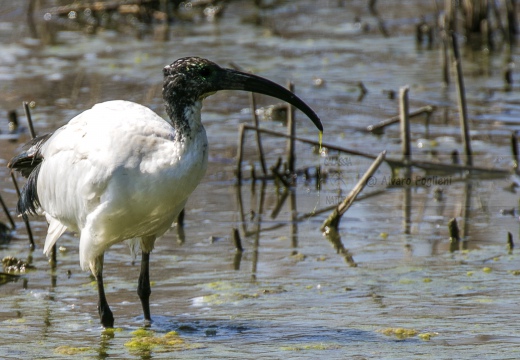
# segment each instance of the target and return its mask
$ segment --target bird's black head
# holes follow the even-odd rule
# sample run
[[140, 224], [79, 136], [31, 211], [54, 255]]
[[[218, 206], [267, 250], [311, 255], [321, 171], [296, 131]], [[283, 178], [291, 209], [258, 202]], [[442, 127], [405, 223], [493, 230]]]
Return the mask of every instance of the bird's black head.
[[206, 59], [195, 57], [185, 57], [177, 60], [163, 69], [164, 77], [164, 92], [172, 92], [175, 97], [182, 98], [189, 101], [196, 101], [205, 97], [217, 91], [215, 88], [220, 81], [222, 70], [218, 65]]
[[170, 116], [175, 115], [181, 115], [186, 107], [220, 90], [242, 90], [260, 93], [274, 97], [287, 102], [298, 108], [310, 118], [319, 130], [323, 131], [321, 121], [312, 109], [294, 94], [285, 88], [265, 78], [231, 69], [223, 68], [209, 60], [197, 57], [185, 57], [177, 60], [163, 69], [164, 77], [163, 95]]

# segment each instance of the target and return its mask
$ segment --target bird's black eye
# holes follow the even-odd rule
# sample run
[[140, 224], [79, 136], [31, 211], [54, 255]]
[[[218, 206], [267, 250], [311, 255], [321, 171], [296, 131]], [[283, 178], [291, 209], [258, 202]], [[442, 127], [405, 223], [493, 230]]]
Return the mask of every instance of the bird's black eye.
[[204, 67], [200, 69], [199, 73], [202, 77], [206, 78], [210, 76], [212, 72], [210, 68], [208, 67]]

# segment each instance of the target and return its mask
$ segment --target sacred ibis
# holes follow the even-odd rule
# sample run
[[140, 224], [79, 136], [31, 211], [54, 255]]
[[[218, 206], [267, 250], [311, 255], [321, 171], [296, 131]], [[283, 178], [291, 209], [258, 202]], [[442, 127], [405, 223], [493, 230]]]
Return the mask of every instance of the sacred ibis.
[[79, 254], [81, 268], [92, 272], [96, 279], [99, 297], [98, 308], [101, 323], [105, 328], [113, 327], [114, 318], [106, 299], [102, 277], [104, 253], [113, 244], [126, 240], [141, 248], [142, 258], [137, 292], [142, 304], [145, 322], [150, 322], [149, 296], [151, 292], [149, 277], [149, 256], [154, 247], [155, 240], [167, 231], [184, 207], [189, 196], [199, 183], [207, 168], [208, 146], [205, 130], [201, 122], [202, 99], [220, 90], [242, 90], [260, 93], [281, 99], [300, 109], [309, 117], [319, 130], [323, 129], [320, 120], [313, 110], [294, 94], [283, 87], [259, 76], [221, 67], [211, 61], [196, 57], [185, 57], [177, 60], [164, 68], [163, 99], [169, 120], [165, 120], [146, 107], [132, 102], [118, 100], [101, 103], [81, 113], [53, 133], [38, 137], [27, 144], [21, 154], [13, 158], [8, 165], [28, 178], [18, 202], [18, 211], [23, 214], [44, 213], [49, 224], [44, 250], [47, 255], [60, 236], [67, 230], [79, 234]]

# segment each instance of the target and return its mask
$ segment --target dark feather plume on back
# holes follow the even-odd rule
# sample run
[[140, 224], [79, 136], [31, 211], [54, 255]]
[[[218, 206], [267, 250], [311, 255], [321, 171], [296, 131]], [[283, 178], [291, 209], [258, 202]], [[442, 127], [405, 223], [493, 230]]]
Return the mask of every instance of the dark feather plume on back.
[[7, 166], [19, 172], [26, 178], [28, 178], [32, 171], [42, 162], [43, 158], [40, 152], [42, 146], [50, 137], [52, 133], [36, 137], [29, 142], [24, 145], [20, 154], [16, 156], [11, 159]]
[[40, 206], [37, 190], [37, 182], [40, 166], [43, 160], [43, 157], [40, 151], [43, 144], [52, 136], [52, 132], [35, 138], [26, 144], [25, 144], [21, 153], [13, 158], [6, 166], [19, 172], [28, 179], [21, 192], [17, 207], [18, 212], [22, 214], [27, 213], [32, 214], [36, 214], [37, 210]]

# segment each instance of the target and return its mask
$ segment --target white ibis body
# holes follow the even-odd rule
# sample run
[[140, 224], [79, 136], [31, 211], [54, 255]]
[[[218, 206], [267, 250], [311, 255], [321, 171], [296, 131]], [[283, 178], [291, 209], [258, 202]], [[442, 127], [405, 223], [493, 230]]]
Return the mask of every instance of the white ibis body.
[[149, 276], [149, 255], [154, 247], [155, 240], [169, 229], [207, 169], [208, 147], [206, 134], [201, 121], [202, 99], [220, 90], [246, 90], [269, 95], [290, 103], [304, 112], [321, 131], [322, 125], [318, 117], [310, 107], [288, 90], [264, 78], [221, 67], [207, 59], [190, 57], [177, 60], [164, 68], [163, 97], [169, 120], [165, 120], [146, 107], [128, 101], [111, 101], [98, 104], [77, 116], [53, 133], [36, 138], [25, 146], [25, 151], [11, 160], [8, 166], [19, 171], [28, 178], [18, 203], [19, 213], [44, 213], [49, 224], [44, 250], [47, 255], [60, 236], [67, 230], [78, 233], [80, 238], [79, 255], [82, 269], [91, 271], [97, 280], [99, 297], [98, 310], [103, 327], [113, 327], [114, 317], [105, 297], [102, 274], [104, 253], [111, 245], [128, 239], [141, 248], [142, 260], [137, 292], [141, 300], [145, 321], [151, 321], [149, 306], [150, 287]]

